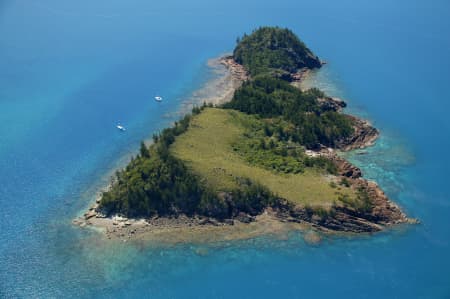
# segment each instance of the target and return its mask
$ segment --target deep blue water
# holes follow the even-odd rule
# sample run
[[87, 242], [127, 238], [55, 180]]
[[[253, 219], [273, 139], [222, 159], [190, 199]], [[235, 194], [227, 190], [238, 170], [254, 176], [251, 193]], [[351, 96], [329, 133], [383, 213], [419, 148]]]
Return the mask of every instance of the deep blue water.
[[[380, 298], [450, 298], [450, 207], [449, 176], [450, 120], [448, 116], [450, 91], [450, 2], [437, 0], [361, 1], [289, 1], [209, 1], [203, 0], [181, 1], [105, 0], [91, 1], [43, 0], [39, 1], [3, 0], [0, 4], [0, 234], [0, 297], [11, 298], [21, 297], [190, 298], [284, 298], [335, 297]], [[103, 241], [97, 234], [70, 226], [71, 219], [91, 201], [98, 187], [105, 183], [109, 173], [138, 148], [139, 142], [170, 123], [183, 100], [212, 76], [205, 65], [207, 60], [232, 49], [237, 36], [260, 25], [277, 25], [290, 27], [322, 58], [330, 63], [311, 80], [332, 94], [345, 98], [350, 104], [349, 111], [369, 118], [382, 132], [382, 139], [364, 155], [349, 155], [349, 159], [361, 167], [368, 178], [376, 180], [408, 214], [421, 220], [422, 225], [401, 227], [385, 233], [355, 238], [329, 238], [317, 246], [306, 245], [296, 233], [285, 241], [262, 238], [207, 248], [207, 256], [196, 255], [197, 244], [165, 248], [139, 244], [119, 244]], [[119, 121], [129, 129], [121, 134], [114, 126]], [[168, 99], [160, 104], [152, 100], [157, 93]]]

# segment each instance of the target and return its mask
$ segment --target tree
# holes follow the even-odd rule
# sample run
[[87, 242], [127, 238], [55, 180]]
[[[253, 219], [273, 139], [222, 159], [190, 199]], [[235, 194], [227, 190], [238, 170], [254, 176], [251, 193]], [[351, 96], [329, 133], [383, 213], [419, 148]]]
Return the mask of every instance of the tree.
[[150, 153], [149, 150], [143, 141], [142, 141], [140, 145], [140, 153], [141, 157], [148, 158], [150, 157]]

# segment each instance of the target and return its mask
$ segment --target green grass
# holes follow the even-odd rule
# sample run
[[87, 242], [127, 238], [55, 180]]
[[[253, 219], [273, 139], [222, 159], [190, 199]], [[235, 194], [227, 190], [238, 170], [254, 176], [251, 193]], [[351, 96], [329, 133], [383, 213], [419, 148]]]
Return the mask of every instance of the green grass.
[[293, 174], [282, 174], [250, 164], [237, 152], [233, 150], [233, 145], [243, 137], [250, 124], [258, 120], [254, 117], [232, 110], [227, 110], [215, 108], [206, 108], [203, 112], [193, 117], [189, 128], [187, 132], [177, 137], [175, 143], [171, 145], [171, 150], [174, 155], [182, 160], [210, 186], [219, 191], [226, 191], [238, 187], [239, 178], [249, 178], [264, 185], [277, 195], [298, 204], [325, 207], [330, 207], [334, 202], [339, 203], [338, 195], [348, 195], [351, 199], [356, 197], [355, 191], [346, 187], [333, 188], [329, 180], [320, 171], [307, 167], [303, 173]]

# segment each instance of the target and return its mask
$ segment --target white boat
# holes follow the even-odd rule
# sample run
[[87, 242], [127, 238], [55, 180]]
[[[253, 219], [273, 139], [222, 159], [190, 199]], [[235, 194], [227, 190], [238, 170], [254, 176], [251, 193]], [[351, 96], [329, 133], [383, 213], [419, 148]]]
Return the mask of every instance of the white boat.
[[126, 131], [125, 127], [119, 124], [115, 126], [117, 127], [117, 128], [122, 131]]
[[159, 102], [160, 102], [164, 99], [163, 98], [159, 96], [155, 96], [155, 100]]

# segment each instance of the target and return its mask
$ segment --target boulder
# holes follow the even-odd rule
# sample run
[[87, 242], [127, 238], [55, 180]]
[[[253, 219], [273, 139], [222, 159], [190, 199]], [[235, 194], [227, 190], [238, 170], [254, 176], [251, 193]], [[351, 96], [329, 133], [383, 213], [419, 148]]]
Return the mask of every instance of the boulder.
[[254, 219], [254, 218], [244, 213], [240, 212], [235, 218], [237, 220], [243, 223], [249, 223], [255, 220]]
[[89, 210], [88, 212], [84, 214], [86, 220], [94, 217], [97, 215], [95, 210]]

